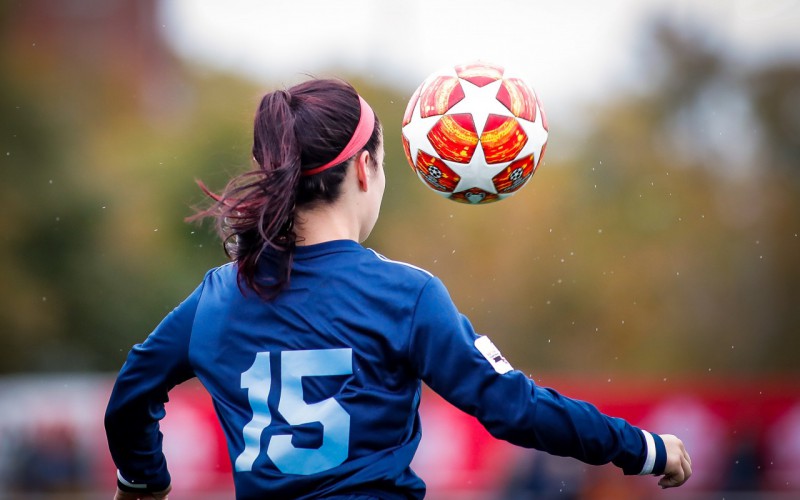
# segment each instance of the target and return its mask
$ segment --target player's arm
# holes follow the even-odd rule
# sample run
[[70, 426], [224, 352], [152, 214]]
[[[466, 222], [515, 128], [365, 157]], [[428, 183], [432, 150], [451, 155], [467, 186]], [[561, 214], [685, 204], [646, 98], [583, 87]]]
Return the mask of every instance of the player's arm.
[[171, 482], [162, 450], [162, 436], [159, 429], [159, 420], [165, 416], [164, 405], [168, 399], [168, 391], [178, 384], [192, 377], [193, 373], [188, 360], [188, 346], [194, 316], [202, 289], [202, 284], [182, 303], [164, 318], [143, 343], [133, 346], [118, 376], [109, 400], [105, 416], [105, 427], [110, 452], [118, 470], [118, 487], [120, 491], [138, 495], [147, 493], [167, 491]]
[[[554, 390], [538, 386], [521, 372], [513, 369], [486, 337], [476, 335], [467, 319], [456, 310], [444, 286], [434, 277], [421, 293], [416, 309], [408, 353], [420, 376], [431, 388], [460, 409], [476, 417], [492, 435], [517, 445], [542, 450], [555, 455], [572, 457], [590, 464], [614, 463], [627, 474], [663, 474], [667, 470], [668, 454], [664, 438], [637, 428], [622, 419], [606, 416], [589, 403], [565, 397]], [[670, 437], [667, 444], [672, 448], [678, 438]]]

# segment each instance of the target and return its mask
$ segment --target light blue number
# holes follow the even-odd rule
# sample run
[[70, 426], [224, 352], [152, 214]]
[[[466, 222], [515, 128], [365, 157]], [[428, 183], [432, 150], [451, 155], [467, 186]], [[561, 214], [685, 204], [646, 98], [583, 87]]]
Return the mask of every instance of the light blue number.
[[[303, 397], [302, 377], [313, 376], [335, 376], [352, 374], [352, 348], [341, 349], [286, 351], [281, 353], [281, 394], [277, 409], [290, 426], [319, 422], [322, 426], [322, 445], [318, 448], [298, 448], [293, 445], [291, 435], [273, 435], [267, 447], [267, 455], [280, 471], [289, 474], [307, 475], [322, 472], [337, 466], [345, 461], [349, 451], [350, 415], [333, 397], [314, 403], [306, 403]], [[253, 418], [243, 429], [245, 448], [235, 461], [235, 471], [249, 471], [260, 452], [261, 433], [271, 423], [271, 414], [267, 402], [271, 378], [270, 373], [269, 353], [258, 353], [252, 367], [242, 374], [241, 387], [248, 389], [248, 398], [254, 414]]]
[[268, 397], [271, 383], [270, 362], [269, 352], [261, 352], [256, 354], [256, 359], [251, 367], [241, 375], [241, 388], [248, 389], [248, 399], [253, 412], [253, 418], [243, 429], [245, 448], [235, 461], [235, 471], [251, 471], [253, 464], [260, 452], [260, 444], [262, 431], [271, 423], [271, 415], [268, 405]]

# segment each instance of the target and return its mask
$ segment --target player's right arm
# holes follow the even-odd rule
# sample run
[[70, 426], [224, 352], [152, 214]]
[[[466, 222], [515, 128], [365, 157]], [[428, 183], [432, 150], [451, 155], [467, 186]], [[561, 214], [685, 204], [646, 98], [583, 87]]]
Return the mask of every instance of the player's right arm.
[[171, 482], [162, 448], [162, 436], [159, 429], [159, 422], [165, 415], [165, 405], [170, 388], [194, 376], [188, 358], [188, 347], [193, 322], [202, 289], [202, 284], [183, 302], [163, 319], [143, 343], [133, 346], [116, 380], [105, 414], [105, 427], [109, 447], [113, 460], [117, 467], [118, 488], [120, 492], [136, 495], [168, 491]]
[[455, 406], [477, 418], [492, 435], [517, 445], [541, 450], [555, 455], [572, 457], [590, 464], [614, 463], [627, 474], [665, 474], [661, 486], [679, 486], [691, 475], [687, 454], [685, 460], [681, 458], [682, 442], [673, 436], [663, 437], [633, 426], [624, 420], [604, 415], [592, 404], [563, 396], [553, 389], [538, 386], [522, 372], [513, 369], [487, 338], [476, 334], [468, 320], [456, 310], [445, 288], [438, 279], [432, 278], [423, 289], [416, 305], [409, 346], [409, 357], [420, 378], [435, 391]]

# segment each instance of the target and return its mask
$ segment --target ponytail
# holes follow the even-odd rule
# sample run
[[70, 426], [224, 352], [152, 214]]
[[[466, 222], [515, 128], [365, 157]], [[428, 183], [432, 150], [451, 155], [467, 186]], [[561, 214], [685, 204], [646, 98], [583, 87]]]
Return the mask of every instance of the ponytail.
[[[289, 89], [270, 92], [262, 98], [255, 115], [252, 153], [255, 169], [232, 178], [220, 196], [198, 181], [200, 188], [213, 200], [211, 207], [199, 211], [187, 220], [198, 220], [213, 216], [227, 256], [237, 262], [240, 289], [250, 288], [265, 299], [270, 300], [289, 284], [297, 238], [294, 223], [297, 207], [336, 202], [349, 159], [336, 163], [341, 152], [357, 128], [361, 112], [361, 99], [349, 84], [336, 80], [312, 80]], [[366, 148], [374, 159], [380, 140], [380, 126], [376, 116], [369, 140], [361, 150]], [[273, 265], [259, 267], [259, 263], [266, 254]]]

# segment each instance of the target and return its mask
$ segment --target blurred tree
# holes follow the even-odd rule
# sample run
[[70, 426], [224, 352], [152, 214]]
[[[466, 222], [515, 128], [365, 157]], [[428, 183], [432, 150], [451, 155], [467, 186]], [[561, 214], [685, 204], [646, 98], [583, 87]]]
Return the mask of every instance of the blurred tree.
[[245, 110], [255, 93], [253, 85], [184, 68], [167, 50], [156, 31], [155, 2], [117, 1], [103, 3], [36, 1], [6, 4], [3, 12], [3, 46], [0, 57], [5, 70], [0, 76], [3, 160], [0, 204], [4, 212], [2, 262], [5, 279], [0, 292], [0, 371], [112, 369], [119, 367], [124, 355], [202, 276], [197, 269], [221, 262], [222, 255], [209, 232], [184, 225], [181, 218], [191, 213], [188, 203], [197, 196], [193, 190], [193, 176], [219, 177], [220, 166], [235, 166], [247, 159], [244, 114], [231, 113], [231, 107]]

